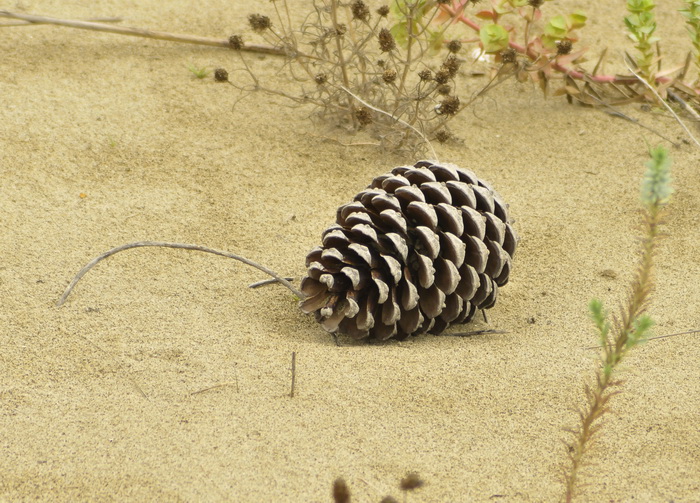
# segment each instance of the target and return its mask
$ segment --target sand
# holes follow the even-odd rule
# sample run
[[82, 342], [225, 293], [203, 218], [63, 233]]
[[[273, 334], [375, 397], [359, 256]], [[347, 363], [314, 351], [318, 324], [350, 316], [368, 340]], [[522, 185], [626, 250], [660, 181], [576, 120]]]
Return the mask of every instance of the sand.
[[[290, 292], [276, 285], [250, 291], [246, 285], [265, 276], [236, 262], [210, 255], [171, 249], [132, 249], [102, 262], [81, 281], [63, 308], [54, 305], [74, 274], [91, 258], [117, 245], [142, 239], [194, 243], [243, 254], [299, 281], [306, 256], [343, 205], [379, 174], [416, 160], [367, 146], [346, 147], [319, 136], [362, 142], [307, 119], [312, 110], [287, 108], [283, 99], [254, 95], [234, 105], [240, 96], [228, 85], [193, 78], [186, 66], [235, 67], [226, 50], [46, 26], [0, 29], [0, 64], [0, 501], [330, 501], [332, 480], [344, 476], [356, 501], [378, 501], [387, 494], [402, 498], [397, 482], [413, 470], [427, 482], [408, 501], [557, 501], [564, 490], [560, 475], [566, 459], [563, 427], [572, 426], [596, 364], [595, 333], [585, 307], [594, 295], [613, 308], [623, 299], [636, 264], [639, 184], [648, 143], [671, 145], [647, 130], [602, 112], [569, 105], [562, 98], [545, 98], [533, 85], [507, 81], [451, 123], [462, 142], [436, 146], [440, 159], [471, 169], [493, 184], [510, 205], [521, 240], [511, 278], [488, 319], [455, 330], [492, 329], [505, 332], [468, 337], [421, 336], [402, 342], [368, 345], [343, 340], [340, 347], [309, 317], [301, 315]], [[629, 356], [619, 375], [623, 381], [585, 470], [580, 501], [700, 502], [700, 347], [694, 334], [651, 341]], [[629, 105], [624, 111], [682, 145], [673, 149], [675, 192], [657, 262], [657, 285], [650, 308], [656, 336], [700, 327], [699, 151], [666, 114]], [[68, 18], [124, 16], [123, 25], [222, 37], [245, 25], [246, 14], [272, 6], [229, 0], [156, 2], [35, 0], [3, 3], [3, 8]], [[599, 0], [585, 7], [592, 18], [581, 43], [611, 50], [609, 69], [620, 68], [622, 10]], [[688, 46], [675, 2], [664, 1], [660, 19], [668, 62], [682, 62]], [[293, 92], [295, 86], [276, 76], [281, 63], [273, 57], [250, 56], [256, 72]], [[296, 397], [290, 399], [291, 353], [296, 352]], [[563, 11], [578, 5], [572, 1], [558, 4]]]

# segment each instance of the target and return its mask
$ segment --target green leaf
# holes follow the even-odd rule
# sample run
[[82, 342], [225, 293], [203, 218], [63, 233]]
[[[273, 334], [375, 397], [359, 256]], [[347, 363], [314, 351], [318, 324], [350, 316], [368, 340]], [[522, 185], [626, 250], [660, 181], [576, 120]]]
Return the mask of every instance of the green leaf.
[[654, 0], [627, 0], [627, 11], [634, 13], [648, 12], [654, 9], [655, 5]]
[[641, 194], [641, 198], [643, 203], [650, 206], [656, 206], [667, 203], [673, 191], [671, 184], [670, 170], [671, 162], [668, 152], [664, 147], [659, 146], [650, 151], [651, 158], [646, 164], [647, 169], [642, 183]]
[[587, 18], [586, 14], [582, 11], [578, 10], [573, 13], [569, 15], [569, 24], [572, 29], [576, 29], [581, 28], [585, 25]]
[[603, 307], [602, 301], [598, 299], [592, 299], [589, 303], [589, 309], [591, 317], [593, 320], [599, 333], [599, 339], [602, 347], [608, 344], [608, 334], [611, 326], [607, 320], [607, 313]]
[[509, 43], [509, 34], [502, 26], [495, 24], [490, 24], [482, 27], [479, 33], [479, 36], [484, 48], [485, 52], [490, 53], [494, 53], [499, 52], [507, 48]]
[[637, 27], [641, 25], [641, 23], [638, 15], [635, 14], [624, 17], [624, 21], [627, 27], [630, 31], [635, 31]]
[[562, 15], [558, 15], [551, 18], [544, 28], [544, 33], [551, 38], [556, 39], [561, 39], [565, 38], [569, 30], [567, 25], [566, 18]]
[[437, 53], [442, 48], [444, 40], [444, 30], [439, 30], [437, 31], [428, 31], [428, 41], [430, 53], [433, 54]]
[[646, 341], [650, 330], [654, 323], [651, 317], [647, 315], [643, 315], [634, 320], [634, 326], [632, 332], [630, 333], [626, 343], [626, 349], [628, 349]]
[[390, 28], [390, 32], [398, 44], [405, 47], [407, 45], [408, 35], [408, 26], [406, 22], [402, 22], [394, 25]]

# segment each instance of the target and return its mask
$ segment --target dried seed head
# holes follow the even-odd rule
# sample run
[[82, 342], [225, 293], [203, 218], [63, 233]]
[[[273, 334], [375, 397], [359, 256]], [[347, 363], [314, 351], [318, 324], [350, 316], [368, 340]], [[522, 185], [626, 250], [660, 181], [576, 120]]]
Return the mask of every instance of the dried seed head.
[[443, 84], [447, 83], [450, 77], [450, 75], [449, 71], [443, 68], [441, 69], [435, 73], [435, 81], [439, 84]]
[[334, 34], [337, 36], [343, 36], [347, 31], [347, 26], [344, 24], [337, 24], [335, 30]]
[[243, 45], [243, 40], [241, 36], [239, 35], [233, 35], [228, 38], [229, 46], [229, 47], [235, 50], [241, 50], [244, 44]]
[[438, 86], [437, 90], [438, 94], [444, 95], [448, 95], [451, 93], [452, 89], [450, 85], [448, 84], [443, 84], [439, 86]]
[[377, 14], [382, 17], [386, 17], [389, 14], [390, 10], [388, 6], [387, 5], [383, 5], [376, 10]]
[[388, 69], [383, 73], [382, 77], [383, 81], [388, 84], [394, 83], [397, 77], [397, 71], [394, 69]]
[[573, 45], [571, 41], [572, 40], [564, 39], [562, 40], [557, 42], [557, 54], [560, 55], [565, 55], [570, 53], [572, 49]]
[[229, 80], [229, 76], [228, 71], [222, 68], [216, 68], [214, 72], [214, 77], [217, 82], [226, 82]]
[[379, 43], [380, 48], [382, 52], [388, 52], [393, 50], [397, 47], [393, 36], [390, 31], [386, 28], [382, 28], [379, 33], [378, 37]]
[[365, 3], [361, 0], [357, 0], [351, 4], [351, 11], [353, 15], [353, 18], [361, 21], [365, 21], [365, 22], [369, 20], [370, 13], [369, 9]]
[[318, 85], [322, 85], [326, 83], [328, 79], [328, 78], [327, 74], [323, 73], [319, 73], [315, 75], [314, 80]]
[[398, 500], [397, 500], [391, 496], [386, 496], [379, 502], [382, 503], [398, 503]]
[[456, 40], [452, 40], [447, 44], [447, 48], [450, 53], [455, 53], [459, 52], [462, 46], [462, 45], [460, 41], [455, 39]]
[[363, 127], [372, 123], [372, 118], [370, 110], [366, 107], [362, 107], [355, 110], [355, 117], [361, 126]]
[[383, 68], [387, 65], [386, 64], [385, 60], [381, 59], [379, 59], [376, 64], [377, 64], [378, 67]]
[[533, 7], [535, 8], [539, 8], [544, 2], [544, 0], [528, 0], [528, 4]]
[[500, 52], [501, 59], [504, 64], [511, 63], [515, 63], [517, 60], [517, 52], [512, 48], [508, 48]]
[[345, 481], [341, 478], [337, 478], [333, 484], [333, 498], [335, 503], [350, 503], [350, 494], [349, 489]]
[[443, 63], [441, 68], [447, 70], [450, 76], [450, 77], [454, 77], [459, 69], [461, 64], [457, 57], [453, 54], [450, 54]]
[[406, 491], [412, 491], [423, 486], [425, 482], [420, 478], [418, 474], [414, 473], [409, 473], [406, 477], [401, 480], [400, 485], [401, 490]]
[[452, 138], [452, 134], [448, 131], [444, 129], [443, 129], [436, 132], [435, 139], [440, 143], [445, 143], [451, 139]]
[[421, 81], [428, 81], [432, 79], [432, 73], [429, 69], [424, 69], [419, 72], [418, 75]]
[[445, 115], [452, 116], [458, 113], [460, 104], [460, 99], [456, 96], [448, 96], [440, 102], [436, 110], [439, 115]]
[[249, 23], [252, 29], [257, 32], [262, 32], [266, 30], [271, 28], [272, 24], [270, 18], [266, 16], [258, 14], [251, 14], [248, 18]]

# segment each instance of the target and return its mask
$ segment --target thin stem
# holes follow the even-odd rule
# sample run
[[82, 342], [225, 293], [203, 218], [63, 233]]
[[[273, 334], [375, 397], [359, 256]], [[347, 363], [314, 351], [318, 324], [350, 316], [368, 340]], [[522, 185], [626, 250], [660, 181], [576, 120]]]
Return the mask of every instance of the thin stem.
[[412, 48], [414, 41], [413, 27], [414, 9], [416, 4], [412, 4], [411, 6], [407, 6], [406, 20], [407, 24], [407, 40], [406, 59], [400, 82], [398, 88], [398, 94], [402, 95], [404, 91], [406, 79], [412, 63], [411, 56]]
[[303, 293], [295, 288], [291, 283], [270, 269], [244, 257], [228, 252], [191, 244], [150, 241], [141, 241], [127, 244], [116, 247], [104, 253], [93, 259], [78, 272], [56, 304], [59, 308], [64, 303], [73, 289], [82, 277], [97, 264], [110, 256], [122, 251], [134, 248], [145, 247], [165, 247], [198, 251], [209, 253], [237, 260], [258, 269], [271, 276], [301, 299], [305, 297]]
[[[584, 80], [589, 82], [604, 83], [631, 84], [636, 83], [637, 79], [632, 77], [609, 75], [593, 75], [567, 67], [555, 61], [552, 64], [552, 68], [557, 71], [578, 80]], [[440, 8], [452, 16], [458, 21], [465, 24], [478, 33], [480, 32], [481, 28], [478, 24], [463, 15], [456, 12], [450, 7], [446, 5], [440, 5]], [[508, 45], [517, 52], [527, 56], [530, 60], [535, 61], [541, 57], [531, 49], [512, 41]], [[660, 84], [671, 82], [671, 79], [667, 77], [657, 77], [656, 82]]]
[[[120, 27], [102, 23], [54, 18], [45, 16], [15, 13], [0, 9], [0, 17], [19, 19], [32, 23], [51, 24], [87, 30], [107, 32], [124, 35], [194, 44], [230, 48], [229, 41], [225, 39], [219, 39], [183, 34], [178, 34], [127, 27]], [[283, 49], [270, 46], [253, 44], [244, 44], [240, 50], [283, 56], [287, 55]]]
[[658, 149], [652, 152], [652, 161], [648, 163], [642, 193], [642, 199], [645, 205], [644, 232], [641, 248], [641, 255], [635, 278], [631, 285], [627, 303], [614, 323], [610, 326], [600, 303], [591, 302], [591, 311], [599, 331], [603, 347], [601, 357], [601, 365], [596, 372], [596, 381], [594, 387], [586, 387], [586, 404], [579, 414], [581, 422], [577, 428], [568, 430], [575, 436], [573, 443], [568, 444], [569, 450], [570, 466], [565, 479], [565, 501], [569, 503], [573, 501], [577, 485], [578, 475], [587, 449], [600, 426], [598, 420], [609, 410], [608, 402], [614, 393], [609, 389], [617, 383], [613, 379], [614, 371], [630, 349], [641, 341], [645, 337], [650, 321], [642, 316], [647, 306], [653, 285], [652, 278], [653, 259], [664, 207], [671, 193], [668, 171], [670, 162], [665, 151]]
[[[348, 88], [350, 87], [349, 79], [347, 69], [347, 65], [344, 56], [341, 40], [341, 32], [338, 25], [337, 14], [337, 7], [338, 3], [337, 0], [330, 0], [331, 8], [331, 19], [335, 32], [334, 36], [336, 44], [338, 63], [341, 69], [344, 86]], [[351, 103], [349, 103], [349, 110], [353, 125], [356, 126], [356, 121], [355, 114], [352, 112], [353, 108]]]
[[409, 124], [403, 120], [385, 111], [373, 106], [365, 101], [361, 98], [353, 93], [348, 89], [342, 86], [339, 87], [344, 91], [361, 103], [367, 107], [379, 113], [386, 115], [412, 130], [421, 138], [426, 142], [430, 149], [434, 159], [437, 161], [438, 159], [437, 155], [432, 145], [425, 135], [413, 126]]
[[[123, 18], [119, 17], [97, 17], [93, 18], [89, 18], [82, 21], [100, 23], [119, 23], [123, 21]], [[12, 27], [31, 26], [35, 26], [48, 23], [41, 22], [17, 21], [18, 22], [0, 23], [0, 27]]]
[[700, 148], [700, 142], [691, 132], [683, 122], [668, 104], [661, 98], [656, 90], [643, 78], [632, 69], [630, 64], [626, 58], [625, 62], [628, 67], [629, 71], [645, 86], [651, 91], [664, 106], [674, 117], [676, 120], [695, 143]]

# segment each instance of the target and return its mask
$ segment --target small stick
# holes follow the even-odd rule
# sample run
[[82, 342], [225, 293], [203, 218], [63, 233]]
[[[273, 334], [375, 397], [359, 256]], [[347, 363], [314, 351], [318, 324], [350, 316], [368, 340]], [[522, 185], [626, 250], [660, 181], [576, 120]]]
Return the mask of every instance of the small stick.
[[292, 352], [292, 378], [291, 385], [290, 398], [294, 398], [295, 392], [296, 369], [296, 352]]
[[306, 296], [286, 280], [273, 271], [249, 259], [229, 252], [221, 251], [197, 245], [179, 243], [146, 241], [141, 241], [127, 244], [116, 247], [100, 255], [92, 260], [78, 272], [56, 304], [58, 308], [63, 305], [70, 293], [81, 278], [98, 263], [106, 258], [119, 252], [133, 248], [144, 247], [165, 247], [198, 251], [209, 253], [237, 260], [260, 270], [273, 277], [277, 281], [294, 293], [298, 298], [302, 299]]
[[[51, 24], [81, 29], [114, 33], [124, 35], [186, 43], [220, 47], [231, 48], [228, 39], [220, 39], [184, 34], [178, 34], [127, 27], [118, 27], [103, 23], [63, 19], [37, 15], [16, 13], [0, 9], [0, 17], [12, 18], [34, 23]], [[283, 56], [287, 55], [284, 50], [276, 47], [256, 44], [244, 44], [240, 50]]]
[[700, 121], [700, 115], [685, 101], [679, 96], [673, 92], [669, 89], [667, 92], [670, 98], [674, 100], [680, 104], [696, 121]]
[[[270, 278], [272, 279], [263, 280], [250, 284], [248, 287], [252, 289], [271, 284], [277, 283], [279, 281], [278, 280], [274, 278]], [[287, 277], [283, 279], [291, 282], [294, 279], [291, 277]]]
[[233, 385], [237, 385], [237, 383], [233, 382], [226, 382], [228, 383], [224, 383], [216, 385], [215, 385], [190, 393], [191, 397], [192, 396], [206, 392], [212, 390], [224, 387]]
[[[652, 340], [668, 338], [683, 335], [687, 335], [691, 334], [700, 333], [700, 328], [695, 330], [691, 330], [682, 332], [667, 334], [659, 336], [649, 337], [645, 340], [649, 341]], [[584, 348], [585, 350], [592, 349], [598, 349], [603, 347], [599, 345], [597, 346], [592, 346]]]
[[[34, 26], [44, 24], [48, 24], [43, 22], [17, 21], [18, 22], [0, 23], [0, 27], [13, 27], [30, 26]], [[98, 17], [94, 18], [89, 18], [83, 21], [102, 23], [118, 23], [123, 21], [123, 18], [119, 17]]]
[[483, 330], [478, 330], [467, 332], [446, 333], [445, 335], [450, 336], [466, 337], [474, 335], [493, 334], [505, 334], [509, 332], [503, 330], [489, 329], [481, 329]]

